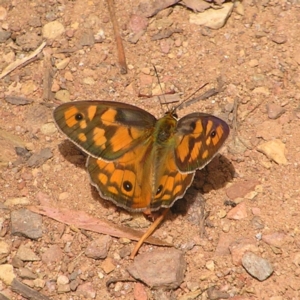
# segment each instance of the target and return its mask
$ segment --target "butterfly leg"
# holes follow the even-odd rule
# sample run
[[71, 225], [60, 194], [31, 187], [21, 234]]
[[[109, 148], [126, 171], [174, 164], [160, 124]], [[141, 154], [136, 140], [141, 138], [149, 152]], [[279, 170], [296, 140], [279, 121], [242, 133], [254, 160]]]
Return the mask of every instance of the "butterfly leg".
[[169, 210], [169, 208], [166, 208], [163, 212], [152, 224], [140, 239], [133, 250], [130, 256], [131, 259], [133, 259], [136, 255], [138, 251], [144, 242], [155, 230], [163, 220]]

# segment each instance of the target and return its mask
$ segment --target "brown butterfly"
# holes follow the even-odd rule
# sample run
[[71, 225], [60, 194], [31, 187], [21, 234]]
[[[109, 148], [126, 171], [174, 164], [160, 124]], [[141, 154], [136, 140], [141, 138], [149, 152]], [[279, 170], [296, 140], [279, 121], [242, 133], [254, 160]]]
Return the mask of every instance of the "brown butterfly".
[[166, 113], [162, 118], [158, 119], [143, 109], [124, 103], [105, 101], [77, 101], [60, 105], [54, 111], [54, 118], [58, 127], [71, 141], [88, 154], [87, 167], [91, 182], [98, 190], [101, 196], [130, 211], [155, 211], [163, 207], [168, 208], [178, 199], [183, 197], [184, 193], [191, 184], [196, 170], [204, 167], [214, 157], [229, 135], [229, 127], [226, 122], [212, 115], [197, 112], [185, 116], [178, 120], [174, 109]]

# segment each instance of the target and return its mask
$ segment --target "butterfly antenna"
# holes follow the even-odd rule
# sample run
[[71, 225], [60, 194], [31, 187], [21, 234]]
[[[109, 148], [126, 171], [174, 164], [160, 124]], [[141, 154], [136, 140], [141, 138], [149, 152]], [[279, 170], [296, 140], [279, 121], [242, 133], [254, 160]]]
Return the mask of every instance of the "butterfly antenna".
[[193, 92], [174, 108], [173, 109], [175, 112], [178, 109], [189, 100], [190, 100], [192, 96], [193, 96], [200, 90], [205, 87], [208, 83], [205, 83]]
[[[155, 65], [153, 65], [154, 71], [156, 75], [158, 83], [160, 87], [162, 94], [163, 92], [163, 91], [160, 79], [158, 73], [157, 69], [156, 69]], [[158, 97], [161, 107], [163, 114], [164, 112], [163, 107], [162, 109], [163, 104], [167, 105], [167, 109], [169, 110], [168, 104], [166, 100], [164, 101], [165, 102], [161, 101], [161, 95], [158, 95]]]

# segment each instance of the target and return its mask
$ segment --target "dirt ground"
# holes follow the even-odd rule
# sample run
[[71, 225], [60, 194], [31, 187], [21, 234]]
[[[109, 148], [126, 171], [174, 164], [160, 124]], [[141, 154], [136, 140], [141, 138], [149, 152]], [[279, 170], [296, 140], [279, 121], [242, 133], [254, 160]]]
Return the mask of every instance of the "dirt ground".
[[[127, 75], [121, 75], [118, 65], [115, 40], [106, 1], [86, 0], [79, 1], [1, 0], [0, 66], [1, 72], [7, 65], [32, 53], [44, 40], [44, 25], [57, 20], [63, 27], [62, 33], [57, 37], [48, 39], [45, 48], [33, 59], [2, 78], [0, 88], [0, 118], [1, 140], [0, 199], [1, 243], [9, 248], [8, 254], [0, 255], [2, 265], [12, 265], [16, 278], [50, 299], [182, 299], [300, 299], [300, 216], [299, 212], [300, 118], [300, 2], [296, 0], [243, 1], [239, 11], [234, 10], [223, 27], [216, 30], [190, 23], [190, 15], [195, 13], [180, 4], [163, 10], [151, 18], [135, 18], [137, 5], [135, 1], [116, 1], [116, 12], [124, 44], [128, 70]], [[127, 267], [132, 263], [128, 255], [122, 255], [124, 248], [131, 250], [137, 242], [113, 237], [109, 245], [107, 257], [102, 259], [89, 258], [85, 253], [88, 243], [99, 238], [99, 233], [84, 231], [43, 216], [41, 238], [32, 239], [12, 234], [11, 215], [23, 207], [42, 205], [80, 211], [104, 220], [143, 231], [151, 224], [142, 216], [129, 213], [100, 198], [96, 190], [91, 187], [85, 168], [86, 157], [55, 128], [52, 116], [53, 109], [64, 100], [113, 100], [137, 105], [160, 118], [163, 114], [159, 100], [140, 96], [165, 93], [174, 92], [183, 99], [205, 84], [195, 97], [215, 88], [216, 94], [178, 111], [179, 117], [198, 111], [214, 114], [226, 120], [231, 128], [230, 136], [220, 154], [204, 169], [197, 172], [194, 182], [183, 200], [178, 200], [154, 236], [171, 243], [183, 253], [186, 264], [183, 280], [176, 289], [151, 288], [136, 280], [113, 283], [108, 289], [106, 285], [108, 279], [128, 277]], [[272, 265], [272, 274], [260, 281], [241, 264], [241, 258], [248, 250]], [[22, 245], [27, 245], [39, 259], [16, 262], [15, 256]], [[6, 281], [0, 281], [0, 293], [10, 299], [23, 299]], [[54, 244], [60, 252], [51, 254], [60, 258], [47, 264], [43, 255]], [[169, 248], [146, 244], [141, 247], [140, 253], [149, 255], [158, 248], [164, 250]], [[51, 153], [43, 159], [39, 156], [29, 165], [27, 158], [48, 148]], [[28, 269], [33, 276], [20, 276], [21, 270]], [[205, 207], [205, 220], [197, 213]], [[15, 145], [26, 152], [16, 154]], [[170, 32], [156, 39], [156, 34]], [[153, 66], [157, 69], [160, 87]], [[24, 99], [31, 101], [21, 106]], [[81, 294], [78, 287], [85, 285]]]

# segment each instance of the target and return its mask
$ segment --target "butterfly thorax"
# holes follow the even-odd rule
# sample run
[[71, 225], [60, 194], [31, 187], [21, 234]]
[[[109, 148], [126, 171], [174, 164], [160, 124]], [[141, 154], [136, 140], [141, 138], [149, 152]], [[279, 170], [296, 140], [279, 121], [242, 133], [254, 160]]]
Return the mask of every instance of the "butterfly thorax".
[[155, 138], [155, 142], [156, 142], [160, 145], [164, 145], [169, 142], [170, 138], [174, 135], [177, 123], [177, 121], [174, 116], [170, 113], [168, 113], [163, 117], [158, 120], [155, 126], [154, 136]]

